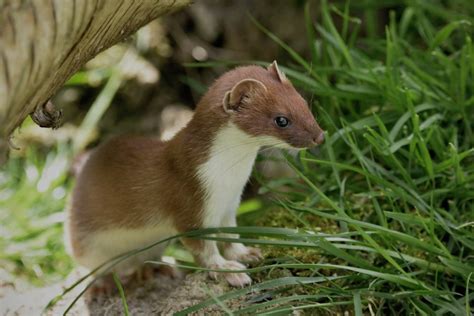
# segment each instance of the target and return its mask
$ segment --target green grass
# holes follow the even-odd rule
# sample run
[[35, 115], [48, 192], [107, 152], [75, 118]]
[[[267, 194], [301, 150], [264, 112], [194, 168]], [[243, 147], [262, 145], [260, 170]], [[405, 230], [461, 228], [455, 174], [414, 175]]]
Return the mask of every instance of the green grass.
[[123, 307], [124, 312], [125, 316], [129, 316], [129, 312], [128, 305], [126, 299], [125, 292], [119, 278], [116, 274], [117, 273], [113, 273], [113, 279], [116, 286], [119, 292], [119, 293]]
[[67, 171], [69, 164], [69, 150], [66, 145], [60, 145], [56, 148], [51, 148], [47, 154], [32, 148], [27, 150], [23, 158], [12, 157], [0, 173], [0, 265], [1, 269], [11, 276], [11, 280], [3, 280], [18, 283], [18, 276], [22, 280], [40, 286], [63, 279], [73, 267], [72, 261], [64, 250], [63, 235], [64, 207], [67, 194], [70, 189]]
[[[241, 219], [243, 223], [257, 222], [259, 226], [228, 228], [221, 231], [241, 233], [240, 242], [260, 245], [266, 253], [266, 261], [250, 270], [258, 283], [217, 296], [211, 293], [209, 300], [182, 311], [182, 315], [211, 305], [220, 306], [224, 313], [238, 315], [286, 315], [295, 310], [313, 313], [333, 314], [349, 311], [356, 315], [375, 314], [470, 315], [473, 311], [474, 231], [474, 51], [472, 40], [474, 33], [474, 7], [469, 0], [433, 1], [388, 1], [323, 2], [320, 8], [305, 7], [308, 44], [312, 56], [302, 56], [257, 22], [256, 27], [267, 34], [286, 51], [291, 61], [283, 68], [290, 79], [308, 95], [321, 126], [327, 130], [326, 141], [317, 156], [305, 150], [296, 158], [288, 157], [288, 162], [295, 170], [295, 178], [267, 180], [256, 174], [261, 181], [262, 191], [276, 193], [273, 202], [262, 212], [255, 200], [246, 204]], [[41, 174], [53, 161], [69, 156], [64, 148], [57, 148], [44, 163], [30, 151], [26, 160], [12, 160], [0, 177], [1, 192], [0, 207], [7, 233], [0, 238], [1, 260], [30, 278], [44, 280], [44, 275], [53, 277], [69, 272], [71, 264], [61, 247], [61, 226], [59, 221], [42, 221], [62, 212], [65, 199], [54, 190], [69, 188], [63, 171], [40, 196], [36, 192]], [[384, 30], [379, 30], [374, 10], [380, 7], [393, 9]], [[225, 301], [242, 296], [248, 301], [237, 310], [229, 310]], [[198, 238], [236, 241], [212, 236], [216, 229], [193, 233]], [[281, 182], [290, 188], [289, 192], [277, 191]], [[182, 268], [194, 268], [184, 261]]]
[[[258, 311], [273, 315], [297, 309], [332, 313], [350, 310], [359, 315], [374, 312], [378, 314], [443, 314], [470, 315], [473, 310], [472, 275], [474, 271], [474, 202], [474, 136], [474, 53], [472, 39], [474, 33], [473, 6], [467, 1], [451, 1], [444, 7], [425, 0], [411, 2], [389, 1], [396, 10], [391, 12], [383, 34], [378, 35], [376, 30], [366, 30], [368, 37], [357, 34], [361, 21], [350, 15], [350, 10], [359, 8], [346, 5], [334, 6], [322, 1], [317, 25], [313, 23], [310, 6], [305, 9], [311, 59], [305, 59], [256, 21], [256, 25], [286, 51], [294, 62], [283, 68], [292, 81], [311, 96], [312, 105], [322, 126], [327, 130], [327, 140], [318, 156], [303, 151], [296, 159], [288, 158], [298, 176], [284, 182], [295, 189], [286, 194], [279, 192], [278, 204], [296, 219], [298, 229], [276, 239], [262, 229], [255, 228], [250, 232], [265, 239], [243, 238], [245, 242], [266, 245], [293, 247], [280, 252], [286, 256], [282, 262], [277, 259], [264, 269], [287, 269], [294, 275], [309, 275], [298, 279], [298, 283], [315, 284], [311, 288], [295, 284], [292, 278], [272, 279], [270, 273], [262, 278], [269, 280], [246, 289], [228, 293], [216, 299], [224, 301], [236, 293], [243, 295], [257, 290], [276, 295], [277, 300], [243, 307], [245, 311]], [[316, 285], [315, 275], [334, 275], [342, 275], [341, 279], [330, 281], [321, 286]], [[214, 302], [210, 300], [183, 312], [190, 312]], [[261, 185], [271, 191], [276, 185], [263, 181]], [[340, 19], [337, 27], [333, 19], [335, 15]], [[276, 224], [287, 226], [288, 222], [284, 220]], [[265, 282], [277, 282], [267, 288]], [[384, 2], [368, 1], [373, 5]], [[371, 16], [367, 8], [364, 16]], [[312, 257], [303, 255], [312, 251]], [[268, 222], [275, 224], [273, 216]]]

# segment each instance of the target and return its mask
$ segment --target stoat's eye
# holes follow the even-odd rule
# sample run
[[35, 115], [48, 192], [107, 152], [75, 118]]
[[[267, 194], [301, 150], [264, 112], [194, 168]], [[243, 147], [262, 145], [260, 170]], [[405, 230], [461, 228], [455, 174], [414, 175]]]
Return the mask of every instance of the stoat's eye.
[[274, 120], [278, 127], [283, 128], [287, 127], [288, 126], [290, 122], [289, 119], [283, 116], [277, 116]]

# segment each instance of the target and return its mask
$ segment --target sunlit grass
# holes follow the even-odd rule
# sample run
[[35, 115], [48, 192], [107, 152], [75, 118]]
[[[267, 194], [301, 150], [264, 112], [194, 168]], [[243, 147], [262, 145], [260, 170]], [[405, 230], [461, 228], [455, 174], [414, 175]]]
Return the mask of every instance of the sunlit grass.
[[70, 188], [68, 181], [69, 153], [66, 145], [51, 149], [46, 155], [33, 148], [28, 149], [23, 158], [11, 157], [4, 170], [0, 170], [0, 214], [1, 218], [0, 231], [0, 265], [6, 273], [37, 285], [42, 285], [62, 279], [71, 269], [73, 265], [71, 260], [64, 250], [63, 235], [64, 210], [66, 198]]

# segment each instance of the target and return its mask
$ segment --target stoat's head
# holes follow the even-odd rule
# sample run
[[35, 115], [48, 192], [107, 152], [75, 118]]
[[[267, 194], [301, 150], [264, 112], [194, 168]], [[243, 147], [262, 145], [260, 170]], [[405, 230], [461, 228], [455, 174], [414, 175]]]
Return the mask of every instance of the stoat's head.
[[246, 133], [261, 140], [263, 146], [270, 146], [304, 148], [320, 144], [324, 141], [324, 132], [317, 123], [306, 102], [296, 90], [291, 83], [279, 69], [275, 60], [267, 69], [254, 66], [238, 68], [233, 71], [239, 71], [244, 74], [244, 78], [235, 83], [231, 89], [226, 91], [222, 103], [223, 110], [228, 114], [231, 121]]

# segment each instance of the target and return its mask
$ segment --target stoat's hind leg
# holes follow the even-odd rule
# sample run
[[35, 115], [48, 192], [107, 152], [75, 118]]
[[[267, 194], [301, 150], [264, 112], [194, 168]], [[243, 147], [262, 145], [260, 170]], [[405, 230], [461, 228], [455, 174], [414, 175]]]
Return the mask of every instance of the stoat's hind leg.
[[179, 279], [184, 277], [185, 273], [175, 266], [176, 262], [175, 258], [167, 256], [163, 256], [161, 259], [162, 262], [165, 263], [156, 267], [158, 273], [165, 276], [169, 277], [172, 279]]
[[[148, 250], [133, 255], [127, 258], [120, 259], [116, 258], [136, 248], [128, 249], [123, 247], [124, 243], [118, 244], [114, 244], [115, 240], [111, 239], [104, 239], [99, 236], [90, 236], [82, 243], [87, 245], [87, 250], [75, 255], [77, 262], [91, 271], [96, 270], [100, 265], [104, 265], [94, 273], [94, 277], [99, 277], [92, 286], [90, 292], [93, 294], [109, 294], [116, 291], [116, 285], [112, 277], [112, 273], [116, 274], [123, 286], [135, 281], [145, 281], [154, 277], [153, 265], [143, 263], [148, 260], [159, 260], [166, 245], [159, 245]], [[139, 243], [130, 243], [130, 247], [135, 247], [138, 249], [144, 246]]]
[[156, 264], [148, 263], [141, 266], [136, 272], [137, 280], [142, 281], [148, 281], [154, 279], [158, 276], [163, 276], [167, 277], [171, 279], [180, 279], [183, 277], [183, 273], [179, 269], [172, 265], [175, 263], [174, 258], [171, 263], [169, 260], [160, 260], [163, 262], [170, 263], [168, 264]]
[[100, 277], [96, 280], [94, 282], [90, 287], [87, 292], [87, 293], [90, 297], [94, 297], [100, 295], [110, 295], [114, 293], [118, 290], [115, 282], [111, 273], [107, 273], [106, 275]]
[[132, 278], [131, 277], [136, 269], [136, 267], [132, 265], [130, 261], [126, 262], [122, 262], [112, 267], [108, 264], [106, 264], [101, 268], [97, 270], [96, 269], [105, 262], [107, 262], [115, 256], [107, 256], [105, 252], [89, 251], [83, 255], [76, 258], [78, 262], [92, 272], [96, 270], [91, 276], [95, 279], [91, 286], [88, 290], [88, 294], [92, 296], [103, 295], [109, 295], [117, 292], [117, 286], [113, 277], [114, 272], [123, 286], [129, 283]]

